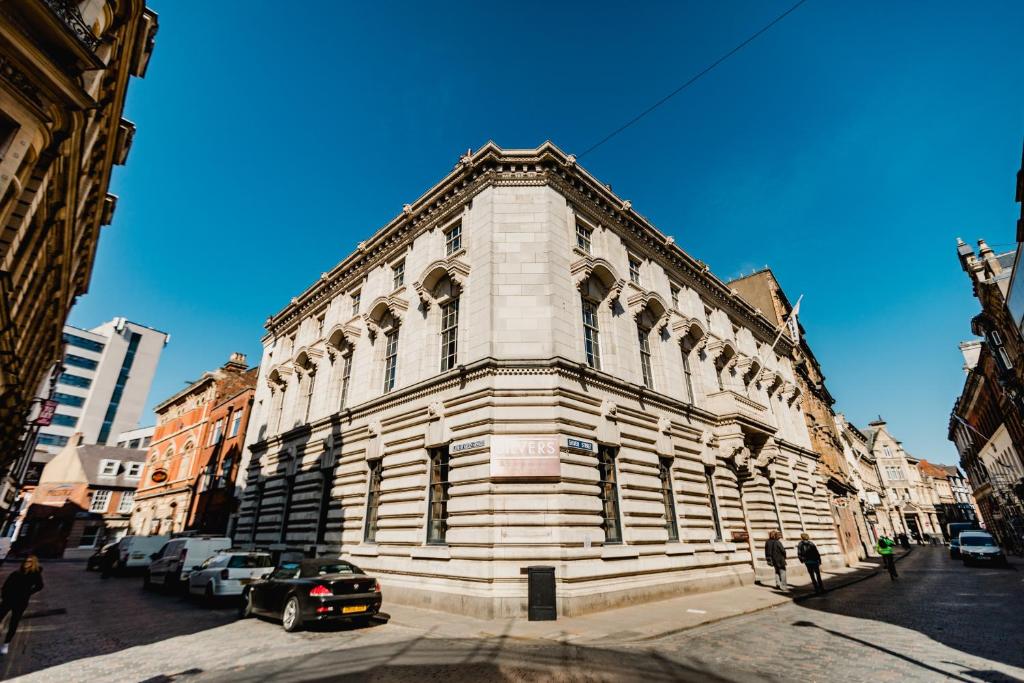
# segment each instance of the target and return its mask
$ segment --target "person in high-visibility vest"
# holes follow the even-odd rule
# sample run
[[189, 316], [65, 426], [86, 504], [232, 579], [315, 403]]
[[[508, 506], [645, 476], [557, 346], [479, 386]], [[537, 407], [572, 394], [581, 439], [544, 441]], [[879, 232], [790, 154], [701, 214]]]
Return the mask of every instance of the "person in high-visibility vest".
[[895, 565], [894, 555], [893, 554], [895, 543], [893, 540], [884, 535], [879, 537], [876, 549], [882, 558], [883, 564], [888, 571], [892, 581], [896, 580], [898, 576]]

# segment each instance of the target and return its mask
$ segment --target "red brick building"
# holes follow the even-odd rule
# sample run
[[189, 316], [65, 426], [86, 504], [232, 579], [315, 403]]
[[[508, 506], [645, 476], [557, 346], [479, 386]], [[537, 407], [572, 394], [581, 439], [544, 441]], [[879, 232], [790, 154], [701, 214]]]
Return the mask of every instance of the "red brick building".
[[136, 534], [151, 535], [181, 532], [188, 528], [191, 516], [192, 504], [198, 486], [199, 475], [205, 464], [201, 457], [212, 433], [211, 417], [216, 409], [229, 398], [236, 396], [246, 388], [254, 386], [256, 373], [247, 369], [245, 354], [233, 353], [228, 362], [218, 369], [204, 373], [202, 377], [155, 407], [157, 423], [136, 497], [136, 507], [131, 519], [131, 527]]
[[234, 488], [252, 405], [258, 368], [253, 368], [242, 375], [239, 379], [248, 381], [237, 392], [228, 394], [214, 406], [209, 415], [207, 433], [199, 457], [199, 475], [196, 492], [193, 498], [187, 528], [205, 533], [222, 535], [227, 533], [230, 518], [235, 506]]

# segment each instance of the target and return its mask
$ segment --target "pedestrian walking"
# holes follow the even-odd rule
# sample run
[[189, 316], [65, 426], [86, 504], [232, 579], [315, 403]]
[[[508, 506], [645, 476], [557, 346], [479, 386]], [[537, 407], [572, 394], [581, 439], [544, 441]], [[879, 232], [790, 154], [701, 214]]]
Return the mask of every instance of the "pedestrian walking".
[[765, 558], [767, 563], [772, 566], [775, 572], [776, 582], [778, 590], [783, 591], [788, 591], [786, 572], [786, 550], [781, 540], [782, 536], [781, 531], [771, 531], [765, 545]]
[[895, 559], [893, 553], [895, 542], [891, 539], [884, 535], [879, 537], [876, 549], [882, 558], [883, 564], [889, 573], [891, 580], [895, 581], [898, 577], [895, 565]]
[[0, 655], [7, 655], [9, 646], [17, 630], [19, 622], [28, 604], [31, 595], [43, 589], [42, 569], [37, 557], [30, 554], [21, 564], [19, 568], [12, 572], [6, 579], [0, 592], [2, 599], [0, 603], [0, 621], [10, 613], [10, 618], [6, 638], [0, 649]]
[[906, 533], [900, 533], [898, 536], [899, 544], [905, 549], [910, 549], [910, 543], [908, 537]]
[[821, 559], [820, 553], [815, 544], [810, 540], [808, 533], [802, 533], [800, 542], [797, 548], [798, 556], [798, 560], [804, 564], [810, 576], [815, 593], [821, 594], [825, 591], [820, 571]]

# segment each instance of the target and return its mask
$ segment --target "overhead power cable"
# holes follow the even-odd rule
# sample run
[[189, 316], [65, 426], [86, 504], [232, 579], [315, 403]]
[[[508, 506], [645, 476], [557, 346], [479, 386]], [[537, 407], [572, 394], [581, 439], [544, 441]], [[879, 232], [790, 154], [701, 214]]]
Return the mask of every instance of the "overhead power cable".
[[666, 95], [649, 107], [613, 131], [578, 155], [580, 159], [636, 123], [721, 64], [780, 22], [806, 2], [808, 0], [800, 0], [791, 7], [737, 45], [687, 81]]

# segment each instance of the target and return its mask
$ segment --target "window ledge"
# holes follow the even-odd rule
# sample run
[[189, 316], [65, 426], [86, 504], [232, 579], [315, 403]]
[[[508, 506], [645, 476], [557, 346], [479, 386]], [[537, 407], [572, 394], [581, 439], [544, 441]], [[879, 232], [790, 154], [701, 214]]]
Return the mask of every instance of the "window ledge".
[[450, 548], [446, 545], [429, 545], [427, 546], [413, 547], [410, 552], [410, 559], [416, 559], [451, 560]]
[[626, 545], [608, 545], [602, 546], [601, 559], [631, 559], [639, 557], [639, 551], [634, 547]]
[[730, 542], [716, 541], [711, 541], [712, 549], [716, 552], [726, 553], [729, 552], [735, 552], [737, 548], [736, 544]]
[[666, 543], [665, 553], [670, 556], [695, 554], [696, 550], [695, 546], [690, 544], [674, 542]]
[[362, 545], [346, 550], [350, 555], [366, 557], [379, 557], [379, 550], [377, 545]]

